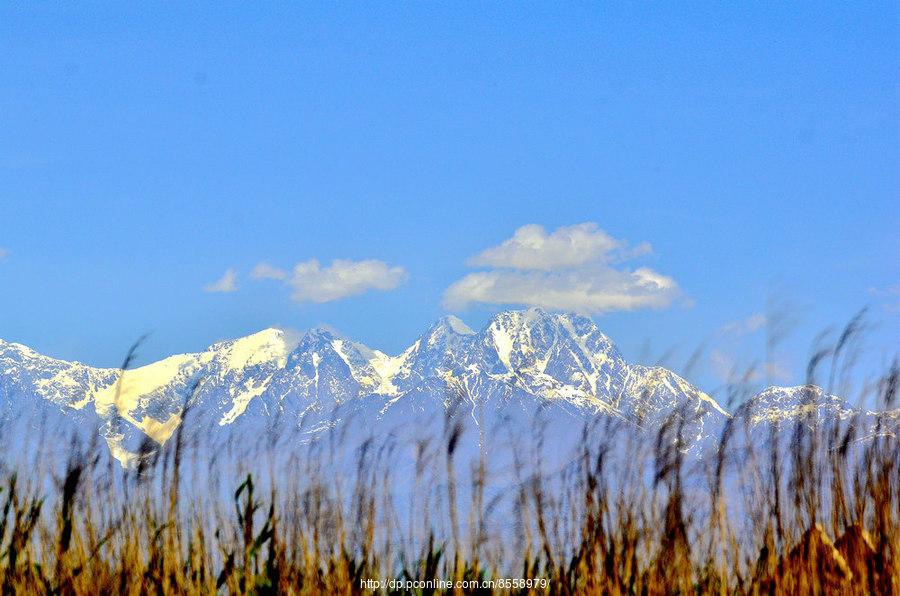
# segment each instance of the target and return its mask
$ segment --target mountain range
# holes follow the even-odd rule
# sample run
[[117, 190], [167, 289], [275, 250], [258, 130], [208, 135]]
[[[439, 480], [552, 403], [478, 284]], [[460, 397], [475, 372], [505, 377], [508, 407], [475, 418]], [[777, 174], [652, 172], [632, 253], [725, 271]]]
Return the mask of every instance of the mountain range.
[[[609, 338], [588, 317], [531, 309], [498, 313], [481, 329], [475, 332], [454, 316], [443, 317], [399, 355], [387, 355], [321, 326], [300, 335], [273, 327], [243, 338], [215, 343], [202, 352], [177, 355], [140, 367], [125, 370], [94, 367], [44, 356], [25, 346], [0, 340], [0, 401], [7, 416], [18, 416], [25, 406], [38, 406], [78, 422], [95, 424], [113, 454], [125, 467], [136, 462], [135, 440], [165, 444], [182, 421], [187, 406], [219, 432], [237, 428], [256, 428], [277, 418], [298, 429], [309, 438], [351, 415], [372, 423], [416, 426], [431, 433], [452, 408], [461, 408], [478, 424], [495, 427], [515, 415], [526, 421], [546, 410], [573, 422], [592, 416], [608, 417], [638, 427], [657, 428], [670, 413], [690, 414], [690, 441], [700, 441], [712, 435], [732, 415], [708, 395], [668, 369], [627, 363]], [[822, 391], [816, 387], [770, 388], [753, 398], [760, 406], [753, 410], [753, 423], [792, 418], [802, 412], [805, 392], [822, 398]], [[830, 415], [844, 417], [854, 410], [841, 399], [829, 396], [816, 401]]]

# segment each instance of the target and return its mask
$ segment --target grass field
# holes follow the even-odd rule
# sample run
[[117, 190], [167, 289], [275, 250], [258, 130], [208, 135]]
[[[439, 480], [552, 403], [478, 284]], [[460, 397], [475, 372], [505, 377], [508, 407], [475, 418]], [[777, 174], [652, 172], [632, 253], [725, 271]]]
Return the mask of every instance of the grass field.
[[[328, 448], [307, 446], [279, 463], [265, 454], [205, 457], [201, 437], [189, 436], [183, 424], [170, 441], [133, 470], [121, 470], [102, 444], [71, 443], [60, 456], [30, 455], [5, 438], [0, 496], [0, 583], [4, 593], [103, 594], [285, 593], [312, 594], [411, 593], [661, 594], [678, 593], [890, 594], [900, 590], [896, 556], [900, 547], [900, 442], [882, 428], [861, 429], [853, 418], [834, 425], [821, 423], [812, 409], [792, 422], [755, 431], [734, 419], [723, 428], [714, 455], [700, 459], [684, 452], [681, 434], [688, 417], [675, 412], [650, 440], [639, 440], [626, 429], [601, 419], [585, 426], [583, 448], [562, 473], [547, 474], [526, 451], [516, 465], [516, 482], [498, 494], [490, 488], [490, 453], [473, 462], [457, 460], [463, 428], [448, 416], [444, 435], [416, 446], [420, 457], [410, 491], [398, 507], [391, 466], [375, 440], [358, 453], [354, 475], [328, 473]], [[895, 364], [872, 389], [882, 409], [893, 407], [900, 375]], [[47, 433], [36, 442], [69, 440]]]

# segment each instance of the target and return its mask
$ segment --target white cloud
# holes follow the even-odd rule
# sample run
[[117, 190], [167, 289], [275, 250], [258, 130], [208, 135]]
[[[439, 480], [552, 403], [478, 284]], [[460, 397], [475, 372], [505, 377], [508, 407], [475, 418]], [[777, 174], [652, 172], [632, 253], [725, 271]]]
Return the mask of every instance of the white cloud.
[[236, 291], [238, 289], [236, 284], [237, 276], [235, 269], [227, 269], [220, 279], [205, 286], [203, 291], [214, 293], [227, 293]]
[[681, 294], [675, 280], [644, 266], [633, 270], [612, 265], [648, 253], [652, 250], [647, 242], [629, 250], [627, 243], [613, 238], [592, 222], [559, 228], [548, 234], [540, 225], [527, 225], [518, 229], [512, 237], [499, 245], [486, 250], [469, 260], [470, 265], [491, 268], [487, 271], [471, 273], [451, 285], [445, 292], [444, 305], [453, 310], [461, 310], [474, 303], [498, 304], [516, 304], [589, 313], [667, 307]]
[[900, 296], [900, 282], [883, 288], [871, 287], [868, 289], [869, 293], [876, 296], [883, 295], [889, 295]]
[[714, 375], [721, 381], [732, 383], [743, 381], [748, 383], [775, 382], [785, 383], [792, 381], [792, 371], [788, 363], [782, 359], [744, 365], [737, 359], [721, 348], [711, 350], [710, 357], [710, 364]]
[[545, 272], [494, 271], [473, 273], [452, 284], [445, 294], [445, 305], [454, 310], [462, 309], [473, 303], [504, 304], [520, 304], [589, 313], [599, 313], [620, 310], [632, 310], [642, 308], [659, 308], [668, 306], [677, 295], [678, 289], [674, 280], [645, 268], [630, 272], [601, 267], [588, 270]]
[[882, 308], [887, 312], [893, 314], [900, 313], [900, 300], [897, 299], [900, 297], [900, 284], [894, 284], [884, 288], [869, 287], [869, 293], [878, 299], [881, 303]]
[[398, 287], [408, 276], [404, 268], [397, 266], [391, 266], [382, 261], [376, 260], [353, 261], [349, 260], [334, 260], [330, 266], [322, 267], [318, 261], [313, 259], [295, 265], [290, 273], [265, 263], [258, 264], [250, 275], [255, 279], [272, 279], [281, 280], [292, 289], [291, 298], [298, 302], [308, 302], [323, 303], [365, 293], [370, 290], [388, 291]]
[[542, 226], [535, 224], [525, 225], [516, 230], [513, 236], [496, 247], [489, 248], [468, 260], [469, 265], [483, 267], [549, 271], [600, 262], [608, 262], [645, 254], [653, 251], [649, 243], [643, 243], [629, 250], [626, 243], [613, 238], [594, 223], [583, 223], [575, 225], [561, 227], [548, 234]]
[[767, 317], [762, 313], [755, 313], [744, 319], [730, 322], [722, 326], [719, 330], [720, 335], [738, 335], [736, 336], [751, 334], [757, 331], [765, 326], [767, 322]]
[[498, 246], [487, 249], [467, 261], [471, 266], [549, 271], [563, 267], [573, 267], [600, 260], [606, 260], [607, 254], [619, 247], [619, 243], [592, 223], [585, 223], [559, 228], [550, 234], [540, 225], [532, 224], [523, 226], [516, 230], [512, 238], [507, 239]]
[[757, 311], [744, 318], [732, 321], [720, 327], [715, 334], [715, 340], [719, 345], [710, 352], [711, 373], [720, 380], [730, 383], [744, 382], [749, 383], [784, 383], [792, 381], [793, 377], [792, 369], [784, 354], [777, 350], [767, 350], [768, 360], [761, 362], [752, 357], [755, 352], [752, 345], [760, 340], [753, 335], [770, 325], [769, 334], [778, 332], [779, 324], [783, 325], [784, 317], [777, 313], [770, 315]]
[[257, 280], [266, 279], [285, 280], [288, 276], [288, 272], [273, 266], [266, 262], [259, 262], [253, 269], [250, 274], [250, 278]]

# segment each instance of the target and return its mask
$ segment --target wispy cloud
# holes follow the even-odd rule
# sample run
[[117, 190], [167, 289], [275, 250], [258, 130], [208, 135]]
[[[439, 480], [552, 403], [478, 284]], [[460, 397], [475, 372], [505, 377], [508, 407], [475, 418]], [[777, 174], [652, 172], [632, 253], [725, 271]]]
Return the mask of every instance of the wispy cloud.
[[204, 291], [214, 293], [227, 293], [236, 291], [238, 289], [237, 284], [237, 272], [233, 269], [229, 269], [217, 280], [204, 286]]
[[489, 248], [468, 260], [470, 266], [490, 268], [489, 270], [471, 273], [452, 284], [445, 292], [444, 305], [453, 310], [461, 310], [474, 303], [499, 304], [517, 304], [590, 313], [666, 307], [682, 294], [675, 280], [646, 267], [630, 269], [618, 265], [627, 260], [651, 253], [652, 249], [648, 242], [631, 247], [624, 241], [615, 239], [592, 222], [559, 228], [549, 234], [542, 226], [533, 224], [520, 227], [512, 237], [495, 247]]
[[283, 280], [288, 277], [288, 272], [273, 266], [266, 262], [259, 262], [252, 270], [250, 274], [250, 278], [257, 280], [268, 279]]
[[751, 334], [763, 328], [767, 322], [767, 318], [765, 314], [761, 313], [755, 313], [746, 318], [730, 322], [722, 326], [718, 330], [720, 335], [732, 335], [739, 336]]
[[[795, 321], [788, 303], [771, 299], [765, 312], [755, 312], [742, 318], [731, 321], [719, 327], [712, 340], [718, 345], [710, 352], [709, 359], [710, 371], [716, 378], [729, 384], [744, 383], [752, 385], [765, 382], [770, 383], [786, 383], [794, 380], [794, 373], [787, 354], [778, 349], [778, 344], [786, 337]], [[755, 358], [758, 344], [762, 341], [766, 342], [766, 360], [760, 361]]]
[[742, 382], [746, 383], [775, 382], [784, 383], [792, 380], [792, 371], [788, 363], [782, 359], [775, 359], [760, 363], [745, 364], [721, 348], [711, 350], [709, 359], [713, 374], [721, 381], [731, 383]]
[[3, 247], [0, 247], [0, 262], [3, 262], [8, 257], [10, 253], [9, 250]]
[[889, 313], [900, 313], [900, 283], [881, 288], [869, 287], [869, 293], [879, 301], [883, 309]]
[[408, 275], [404, 267], [392, 266], [380, 260], [333, 260], [330, 266], [322, 267], [316, 258], [295, 265], [290, 272], [281, 269], [264, 262], [259, 263], [251, 272], [251, 277], [258, 280], [271, 279], [282, 281], [291, 288], [291, 298], [298, 302], [325, 303], [364, 293], [371, 290], [386, 291], [394, 289], [406, 280]]

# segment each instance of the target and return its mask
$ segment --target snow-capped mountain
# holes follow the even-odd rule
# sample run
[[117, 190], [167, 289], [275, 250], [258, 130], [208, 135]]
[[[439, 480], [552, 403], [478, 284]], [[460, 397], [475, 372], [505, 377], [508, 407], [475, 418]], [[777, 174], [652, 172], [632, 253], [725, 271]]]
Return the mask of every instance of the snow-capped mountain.
[[[134, 460], [133, 439], [147, 437], [162, 445], [181, 423], [186, 406], [221, 430], [277, 418], [295, 426], [305, 423], [311, 434], [336, 418], [355, 415], [389, 424], [432, 426], [451, 408], [462, 407], [480, 424], [496, 423], [497, 415], [530, 417], [539, 411], [551, 410], [564, 417], [609, 416], [639, 426], [656, 426], [673, 410], [690, 415], [689, 433], [698, 440], [730, 416], [716, 401], [674, 373], [663, 368], [627, 364], [611, 341], [589, 318], [533, 309], [498, 313], [477, 333], [453, 316], [441, 319], [399, 355], [392, 356], [352, 341], [327, 328], [315, 328], [298, 337], [278, 329], [268, 329], [240, 339], [216, 343], [200, 353], [177, 355], [125, 372], [47, 358], [22, 345], [0, 341], [0, 402], [9, 410], [25, 400], [50, 403], [66, 414], [93, 417], [114, 454], [124, 465]], [[770, 390], [756, 398], [771, 406], [771, 417], [786, 410], [777, 406], [785, 391]]]

